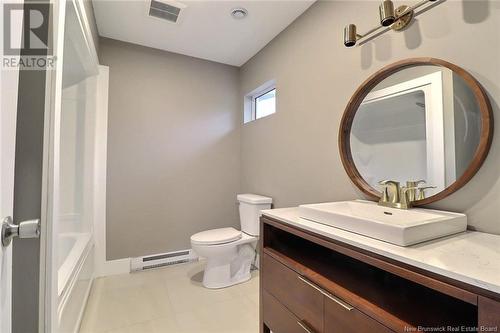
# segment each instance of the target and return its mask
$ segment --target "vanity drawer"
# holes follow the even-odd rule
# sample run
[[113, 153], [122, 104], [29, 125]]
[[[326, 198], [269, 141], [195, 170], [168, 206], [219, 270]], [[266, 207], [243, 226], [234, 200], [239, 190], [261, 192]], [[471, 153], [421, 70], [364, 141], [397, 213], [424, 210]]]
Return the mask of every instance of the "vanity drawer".
[[317, 333], [313, 329], [308, 327], [306, 323], [301, 321], [296, 317], [275, 298], [266, 291], [264, 290], [262, 294], [262, 304], [264, 308], [263, 315], [263, 321], [273, 333]]
[[334, 296], [325, 296], [324, 329], [324, 333], [345, 333], [349, 332], [364, 333], [389, 333], [393, 331], [358, 310], [342, 300], [337, 298]]
[[[277, 261], [267, 254], [263, 255], [262, 283], [263, 289], [272, 295], [302, 321], [308, 325], [315, 333], [323, 333], [323, 323], [324, 297], [322, 293], [311, 285], [308, 281], [294, 271]], [[267, 311], [264, 307], [264, 312]]]

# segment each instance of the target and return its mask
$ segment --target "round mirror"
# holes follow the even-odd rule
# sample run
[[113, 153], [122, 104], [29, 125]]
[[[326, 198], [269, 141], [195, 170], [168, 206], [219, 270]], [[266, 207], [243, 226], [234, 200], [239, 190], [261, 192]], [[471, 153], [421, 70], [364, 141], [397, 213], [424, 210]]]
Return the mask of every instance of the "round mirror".
[[486, 157], [491, 143], [493, 128], [493, 123], [491, 107], [486, 94], [478, 82], [462, 68], [442, 60], [430, 58], [417, 58], [404, 60], [388, 66], [374, 74], [360, 86], [349, 102], [342, 119], [339, 137], [340, 152], [343, 164], [352, 181], [366, 194], [375, 199], [381, 197], [380, 181], [387, 180], [399, 181], [402, 186], [415, 187], [420, 189], [412, 191], [415, 205], [427, 204], [441, 199], [457, 190], [468, 182], [477, 171]]

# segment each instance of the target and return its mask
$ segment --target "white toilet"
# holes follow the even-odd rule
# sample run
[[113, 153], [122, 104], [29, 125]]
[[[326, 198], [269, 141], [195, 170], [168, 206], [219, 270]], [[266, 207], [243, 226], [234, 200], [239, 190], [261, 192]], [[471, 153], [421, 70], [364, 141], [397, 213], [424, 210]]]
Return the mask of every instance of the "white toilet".
[[197, 233], [191, 236], [191, 242], [192, 248], [199, 256], [207, 259], [206, 267], [204, 272], [203, 285], [207, 288], [215, 289], [231, 286], [249, 280], [251, 276], [250, 273], [251, 265], [255, 257], [255, 251], [260, 231], [260, 225], [259, 218], [262, 210], [271, 208], [272, 199], [267, 197], [253, 194], [240, 194], [236, 196], [239, 203], [239, 208], [241, 231], [231, 228], [213, 229]]

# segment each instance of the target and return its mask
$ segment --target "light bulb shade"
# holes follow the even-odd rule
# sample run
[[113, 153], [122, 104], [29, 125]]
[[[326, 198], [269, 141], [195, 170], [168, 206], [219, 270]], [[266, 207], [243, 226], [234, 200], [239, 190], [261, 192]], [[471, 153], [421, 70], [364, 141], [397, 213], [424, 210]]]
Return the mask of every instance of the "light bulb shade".
[[347, 47], [351, 47], [355, 45], [357, 40], [356, 25], [354, 24], [349, 24], [345, 26], [344, 31], [344, 45]]
[[393, 2], [390, 0], [385, 0], [379, 5], [380, 22], [382, 26], [389, 26], [393, 24], [395, 20], [395, 14]]

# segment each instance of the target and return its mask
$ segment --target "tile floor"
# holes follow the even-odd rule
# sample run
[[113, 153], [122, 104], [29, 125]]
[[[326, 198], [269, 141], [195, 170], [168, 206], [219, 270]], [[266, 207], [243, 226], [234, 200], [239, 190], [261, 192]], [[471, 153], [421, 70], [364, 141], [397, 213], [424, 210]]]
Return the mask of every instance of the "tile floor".
[[258, 333], [258, 289], [259, 281], [258, 272], [254, 270], [251, 281], [228, 288], [216, 290], [210, 290], [202, 287], [203, 261], [194, 263], [182, 264], [160, 269], [96, 279], [82, 321], [80, 333], [240, 333]]

